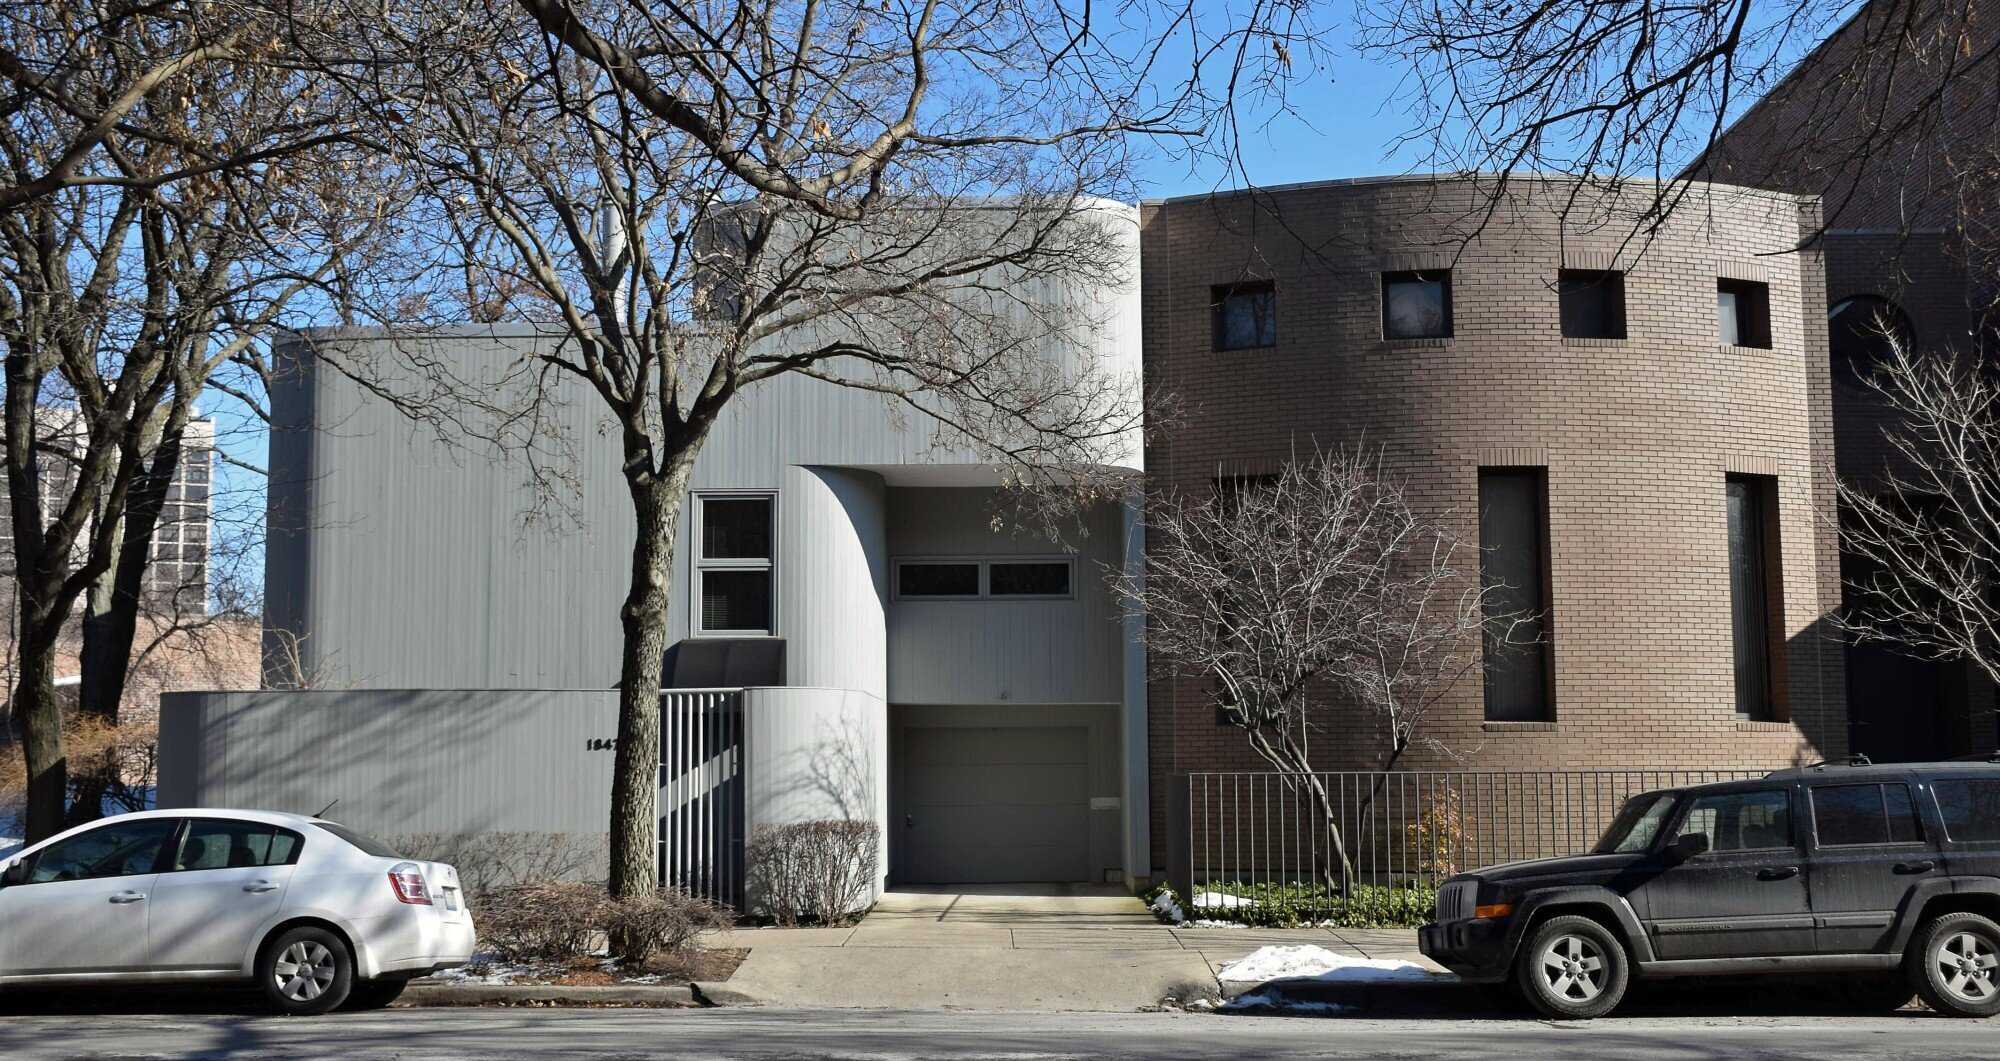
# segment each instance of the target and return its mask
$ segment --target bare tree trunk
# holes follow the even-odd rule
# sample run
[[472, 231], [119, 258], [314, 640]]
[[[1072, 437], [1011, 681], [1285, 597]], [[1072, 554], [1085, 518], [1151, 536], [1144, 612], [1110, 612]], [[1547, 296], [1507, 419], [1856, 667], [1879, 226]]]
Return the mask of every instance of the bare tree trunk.
[[610, 829], [609, 891], [616, 897], [647, 895], [658, 887], [657, 806], [661, 744], [660, 688], [666, 639], [674, 541], [683, 493], [692, 468], [693, 453], [677, 456], [664, 477], [627, 478], [637, 520], [629, 589], [620, 613], [623, 633], [619, 695], [619, 728], [615, 752]]
[[67, 784], [67, 767], [61, 735], [62, 711], [54, 687], [54, 638], [23, 614], [22, 637], [16, 684], [13, 690], [14, 711], [20, 729], [27, 770], [26, 807], [24, 840], [30, 845], [63, 830]]
[[178, 408], [172, 411], [145, 472], [136, 478], [129, 493], [111, 578], [102, 591], [93, 590], [91, 606], [83, 622], [79, 710], [115, 725], [118, 720], [120, 707], [129, 677], [137, 622], [150, 563], [149, 550], [182, 456], [181, 441], [187, 414]]

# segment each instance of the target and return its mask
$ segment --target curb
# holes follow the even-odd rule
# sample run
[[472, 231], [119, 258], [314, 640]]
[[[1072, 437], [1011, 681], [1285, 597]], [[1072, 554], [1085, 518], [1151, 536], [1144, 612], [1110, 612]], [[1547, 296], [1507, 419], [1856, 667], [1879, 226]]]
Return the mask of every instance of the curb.
[[748, 994], [719, 985], [643, 985], [601, 986], [557, 985], [411, 984], [397, 1001], [415, 1007], [477, 1006], [498, 1004], [607, 1005], [675, 1007], [755, 1005], [760, 1001]]
[[[1303, 1004], [1359, 1009], [1382, 1015], [1446, 1012], [1468, 1012], [1485, 1009], [1485, 1000], [1474, 988], [1453, 978], [1439, 978], [1437, 982], [1365, 983], [1338, 983], [1305, 978], [1253, 982], [1227, 981], [1220, 984], [1226, 1005], [1250, 995], [1281, 1006]], [[1239, 1004], [1238, 1012], [1254, 1012], [1262, 1007]]]

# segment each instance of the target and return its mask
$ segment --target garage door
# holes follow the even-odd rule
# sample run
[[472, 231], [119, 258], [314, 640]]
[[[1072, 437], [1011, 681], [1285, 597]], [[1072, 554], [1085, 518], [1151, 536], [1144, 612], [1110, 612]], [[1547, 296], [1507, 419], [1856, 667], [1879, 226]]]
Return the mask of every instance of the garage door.
[[1087, 730], [1082, 727], [912, 727], [905, 730], [903, 746], [905, 877], [916, 883], [959, 883], [1090, 880]]

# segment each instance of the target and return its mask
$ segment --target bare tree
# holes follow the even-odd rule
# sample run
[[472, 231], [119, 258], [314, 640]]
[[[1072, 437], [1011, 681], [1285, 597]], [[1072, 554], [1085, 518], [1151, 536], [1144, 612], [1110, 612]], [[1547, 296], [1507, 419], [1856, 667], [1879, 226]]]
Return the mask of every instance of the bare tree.
[[1475, 551], [1467, 549], [1444, 519], [1421, 515], [1386, 474], [1377, 456], [1356, 448], [1289, 462], [1272, 477], [1221, 480], [1208, 496], [1166, 494], [1148, 500], [1145, 573], [1113, 577], [1126, 604], [1147, 616], [1147, 651], [1163, 675], [1212, 682], [1217, 706], [1244, 733], [1256, 754], [1305, 791], [1324, 824], [1326, 859], [1318, 868], [1329, 887], [1344, 887], [1349, 863], [1332, 800], [1316, 767], [1324, 752], [1323, 737], [1338, 711], [1362, 719], [1373, 735], [1366, 748], [1341, 747], [1335, 754], [1372, 757], [1381, 770], [1393, 769], [1413, 747], [1437, 744], [1424, 733], [1425, 724], [1463, 676], [1481, 665], [1483, 632], [1493, 631], [1499, 644], [1518, 643], [1534, 617], [1502, 614], [1504, 587], [1480, 585]]
[[1892, 335], [1877, 369], [1861, 378], [1891, 415], [1882, 433], [1892, 455], [1879, 476], [1866, 483], [1841, 482], [1841, 544], [1851, 563], [1847, 605], [1839, 621], [1857, 641], [1878, 643], [1931, 659], [1969, 661], [1994, 682], [2000, 682], [2000, 382], [1989, 363], [1971, 355], [1918, 353]]
[[[0, 341], [6, 352], [6, 470], [15, 562], [17, 670], [11, 698], [28, 762], [26, 834], [32, 842], [61, 828], [69, 770], [53, 679], [56, 654], [82, 595], [103, 584], [85, 635], [86, 706], [113, 718], [130, 665], [150, 542], [181, 456], [182, 438], [210, 379], [277, 329], [295, 302], [333, 287], [345, 256], [376, 235], [386, 202], [358, 159], [343, 113], [314, 79], [286, 62], [280, 24], [248, 5], [46, 3], [12, 7], [0, 22], [0, 159], [8, 183], [0, 218]], [[62, 490], [51, 493], [42, 413], [52, 401], [72, 406], [81, 431]], [[77, 813], [96, 815], [87, 799]]]

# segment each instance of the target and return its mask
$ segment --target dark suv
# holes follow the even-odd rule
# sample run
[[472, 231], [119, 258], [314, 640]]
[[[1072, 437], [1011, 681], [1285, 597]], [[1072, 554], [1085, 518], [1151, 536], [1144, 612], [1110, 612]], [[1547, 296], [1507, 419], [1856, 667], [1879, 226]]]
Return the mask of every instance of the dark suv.
[[1918, 995], [1940, 1013], [1985, 1017], [2000, 1009], [2000, 763], [1867, 764], [1781, 770], [1763, 778], [1644, 793], [1628, 800], [1591, 854], [1498, 865], [1454, 876], [1439, 891], [1435, 922], [1420, 930], [1421, 951], [1471, 983], [1509, 983], [1541, 1012], [1560, 1019], [1600, 1016], [1618, 1005], [1632, 977], [1841, 972], [1856, 1002], [1894, 1010]]

